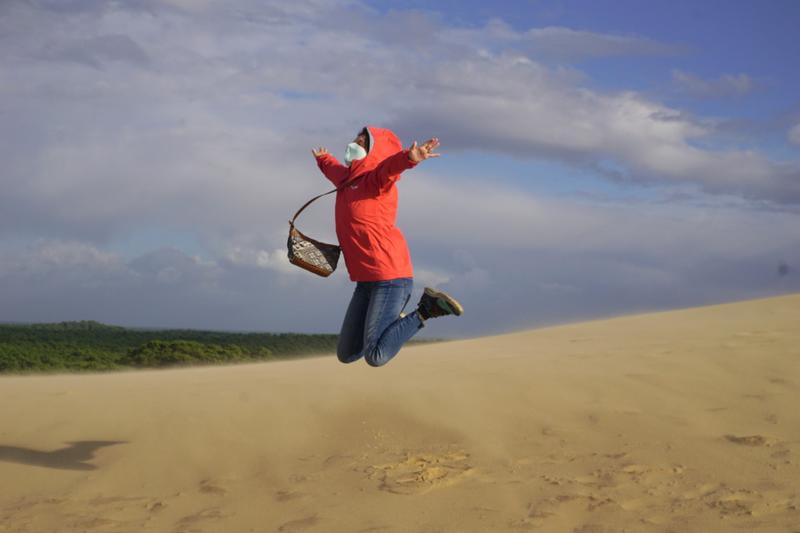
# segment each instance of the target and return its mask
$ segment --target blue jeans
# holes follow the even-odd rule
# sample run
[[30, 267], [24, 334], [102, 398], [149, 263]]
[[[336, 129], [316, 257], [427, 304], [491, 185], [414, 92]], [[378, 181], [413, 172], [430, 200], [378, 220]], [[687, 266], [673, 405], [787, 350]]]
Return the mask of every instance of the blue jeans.
[[370, 366], [378, 367], [387, 363], [398, 353], [403, 344], [416, 334], [424, 325], [417, 313], [412, 312], [401, 319], [399, 315], [410, 300], [413, 284], [413, 278], [397, 278], [397, 279], [369, 282], [358, 282], [347, 310], [339, 337], [337, 352], [338, 359], [344, 363], [352, 363], [363, 357]]

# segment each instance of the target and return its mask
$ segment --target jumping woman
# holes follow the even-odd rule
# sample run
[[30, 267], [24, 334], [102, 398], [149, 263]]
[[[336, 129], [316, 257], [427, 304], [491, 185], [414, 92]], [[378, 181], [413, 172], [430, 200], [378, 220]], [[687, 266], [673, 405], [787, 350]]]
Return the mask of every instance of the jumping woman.
[[455, 299], [443, 292], [426, 287], [415, 311], [406, 315], [402, 313], [410, 298], [413, 285], [413, 269], [409, 251], [404, 236], [396, 226], [398, 195], [396, 184], [402, 173], [423, 161], [441, 155], [433, 152], [440, 144], [436, 137], [420, 145], [415, 142], [405, 151], [398, 137], [391, 130], [369, 126], [364, 128], [347, 147], [343, 165], [325, 149], [320, 147], [312, 152], [322, 173], [337, 187], [347, 182], [347, 186], [337, 192], [335, 214], [336, 232], [350, 278], [357, 284], [345, 315], [338, 342], [337, 356], [342, 363], [352, 363], [363, 357], [370, 366], [382, 366], [392, 359], [406, 342], [416, 334], [430, 318], [448, 315], [461, 315], [464, 309]]

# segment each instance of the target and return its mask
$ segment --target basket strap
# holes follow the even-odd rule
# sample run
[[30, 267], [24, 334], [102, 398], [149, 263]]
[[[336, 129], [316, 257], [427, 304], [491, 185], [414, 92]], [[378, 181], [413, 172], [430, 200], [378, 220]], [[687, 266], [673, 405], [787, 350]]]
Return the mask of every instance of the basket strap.
[[308, 207], [312, 203], [318, 199], [322, 197], [333, 193], [343, 189], [348, 185], [359, 179], [362, 176], [357, 176], [347, 181], [340, 186], [332, 190], [314, 197], [308, 201], [297, 211], [289, 222], [290, 226], [293, 227], [295, 221], [302, 211]]

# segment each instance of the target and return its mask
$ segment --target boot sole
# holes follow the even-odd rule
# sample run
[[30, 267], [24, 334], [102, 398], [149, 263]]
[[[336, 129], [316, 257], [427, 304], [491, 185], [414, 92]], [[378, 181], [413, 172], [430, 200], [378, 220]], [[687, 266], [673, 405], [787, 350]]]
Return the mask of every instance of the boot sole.
[[446, 293], [442, 292], [426, 287], [424, 293], [430, 296], [436, 298], [440, 298], [446, 301], [454, 311], [455, 316], [459, 316], [463, 314], [463, 308], [459, 302], [452, 297]]

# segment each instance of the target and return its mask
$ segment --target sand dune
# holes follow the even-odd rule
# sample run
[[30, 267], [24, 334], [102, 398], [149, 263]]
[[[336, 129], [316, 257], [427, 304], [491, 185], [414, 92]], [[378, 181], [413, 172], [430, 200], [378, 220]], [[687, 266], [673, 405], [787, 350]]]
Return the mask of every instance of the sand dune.
[[387, 366], [376, 370], [362, 362], [343, 366], [332, 356], [279, 363], [111, 374], [0, 378], [0, 532], [274, 532], [479, 532], [536, 530], [549, 532], [672, 531], [677, 532], [800, 531], [800, 295], [607, 320], [407, 349]]

